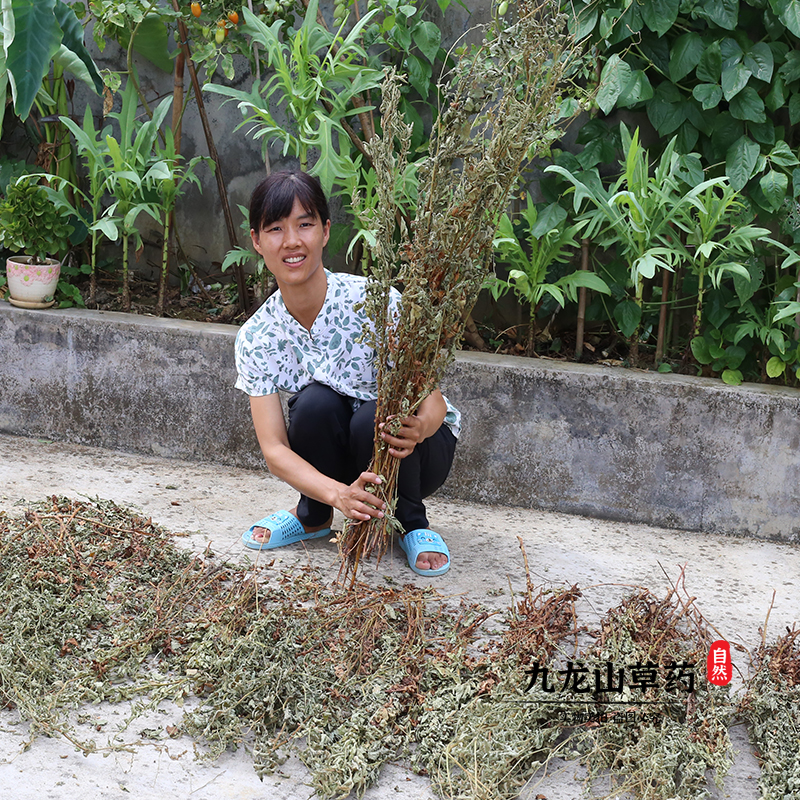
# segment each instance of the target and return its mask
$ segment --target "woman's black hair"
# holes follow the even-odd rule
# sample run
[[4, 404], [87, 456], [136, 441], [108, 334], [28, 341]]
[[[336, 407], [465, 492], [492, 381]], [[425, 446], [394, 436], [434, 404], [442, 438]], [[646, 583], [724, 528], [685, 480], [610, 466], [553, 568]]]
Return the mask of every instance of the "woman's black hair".
[[330, 218], [328, 203], [318, 178], [300, 171], [278, 171], [272, 173], [258, 184], [251, 196], [249, 211], [249, 221], [251, 229], [257, 232], [278, 220], [290, 216], [296, 197], [306, 212], [318, 214], [323, 226]]

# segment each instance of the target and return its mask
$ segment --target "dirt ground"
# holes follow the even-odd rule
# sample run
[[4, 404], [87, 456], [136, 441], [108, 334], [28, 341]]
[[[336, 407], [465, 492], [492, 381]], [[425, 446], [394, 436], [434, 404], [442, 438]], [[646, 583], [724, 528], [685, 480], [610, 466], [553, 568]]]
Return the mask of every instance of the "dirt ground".
[[[449, 542], [453, 568], [442, 578], [424, 579], [411, 573], [399, 548], [361, 574], [363, 579], [378, 584], [386, 576], [420, 585], [432, 583], [445, 595], [463, 595], [502, 607], [525, 584], [519, 541], [524, 542], [534, 579], [546, 587], [578, 584], [584, 593], [579, 610], [582, 620], [593, 622], [633, 587], [645, 587], [662, 596], [685, 567], [686, 589], [721, 637], [754, 649], [768, 617], [768, 635], [775, 636], [797, 622], [800, 597], [800, 548], [779, 542], [701, 534], [548, 513], [534, 510], [453, 502], [432, 498], [429, 505], [431, 523]], [[110, 499], [139, 509], [172, 531], [190, 533], [184, 542], [199, 553], [210, 544], [218, 555], [235, 561], [252, 557], [240, 544], [240, 534], [257, 519], [278, 508], [292, 508], [295, 492], [267, 473], [165, 459], [0, 435], [0, 509], [19, 514], [19, 503], [54, 495]], [[117, 730], [120, 710], [98, 706], [76, 721], [77, 725], [132, 744], [129, 751], [83, 755], [66, 740], [39, 737], [28, 747], [28, 729], [10, 710], [0, 712], [0, 796], [9, 800], [114, 800], [118, 798], [196, 800], [248, 799], [303, 800], [313, 797], [302, 763], [290, 760], [279, 775], [259, 781], [245, 747], [211, 764], [196, 761], [190, 740], [152, 734], [179, 720], [182, 709], [165, 709], [124, 731]], [[723, 790], [714, 795], [742, 800], [758, 799], [758, 765], [741, 724], [731, 730], [738, 753]], [[367, 800], [426, 800], [434, 797], [426, 780], [395, 764], [385, 769], [378, 784], [366, 793]], [[582, 797], [581, 774], [572, 764], [563, 764], [522, 791], [524, 799], [575, 800]], [[335, 547], [324, 539], [271, 552], [280, 567], [312, 562], [333, 578], [339, 566]], [[734, 661], [746, 673], [746, 655], [736, 651]]]

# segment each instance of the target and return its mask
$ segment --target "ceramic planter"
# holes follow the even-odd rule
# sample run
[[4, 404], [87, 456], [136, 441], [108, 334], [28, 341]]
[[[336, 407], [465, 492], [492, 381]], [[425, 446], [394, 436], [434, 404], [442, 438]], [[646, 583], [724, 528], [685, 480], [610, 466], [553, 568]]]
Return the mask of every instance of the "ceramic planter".
[[36, 264], [34, 258], [29, 256], [18, 256], [7, 259], [6, 270], [9, 292], [9, 302], [17, 306], [25, 308], [46, 308], [53, 305], [55, 293], [60, 273], [61, 263], [54, 259], [46, 259], [46, 264]]

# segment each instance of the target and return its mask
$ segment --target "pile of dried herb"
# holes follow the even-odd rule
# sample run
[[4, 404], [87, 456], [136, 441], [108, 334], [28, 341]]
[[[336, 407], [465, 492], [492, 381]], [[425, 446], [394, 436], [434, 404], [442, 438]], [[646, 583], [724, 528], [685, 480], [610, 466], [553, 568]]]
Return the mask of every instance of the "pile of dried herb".
[[[94, 741], [80, 741], [70, 723], [70, 714], [98, 701], [123, 703], [133, 716], [164, 701], [186, 702], [181, 729], [170, 735], [190, 735], [208, 759], [247, 741], [258, 774], [273, 772], [287, 755], [294, 752], [310, 770], [310, 782], [320, 798], [359, 796], [376, 781], [386, 761], [400, 761], [427, 775], [440, 796], [468, 800], [510, 800], [555, 756], [580, 759], [593, 779], [606, 775], [639, 798], [694, 800], [705, 796], [704, 772], [713, 768], [721, 778], [727, 765], [727, 723], [731, 708], [727, 692], [708, 686], [699, 674], [693, 692], [679, 682], [670, 689], [627, 692], [623, 706], [611, 707], [610, 697], [591, 695], [588, 705], [596, 711], [637, 710], [634, 721], [602, 723], [576, 718], [576, 708], [587, 709], [587, 695], [569, 683], [570, 665], [652, 663], [659, 668], [704, 660], [709, 638], [701, 617], [674, 589], [664, 600], [640, 591], [607, 612], [594, 632], [580, 623], [575, 607], [581, 589], [537, 589], [527, 572], [526, 591], [501, 615], [478, 606], [446, 600], [428, 588], [326, 585], [312, 567], [289, 573], [248, 565], [219, 564], [209, 551], [198, 557], [181, 548], [173, 536], [138, 514], [110, 503], [51, 499], [28, 507], [22, 517], [0, 514], [0, 706], [30, 723], [32, 734], [62, 735], [86, 752], [100, 748]], [[765, 777], [791, 796], [798, 764], [791, 742], [799, 672], [795, 634], [764, 653], [763, 668], [750, 688], [748, 711], [765, 758]], [[540, 679], [548, 669], [552, 687]]]
[[[577, 103], [563, 104], [576, 91], [569, 81], [581, 52], [567, 28], [567, 21], [555, 0], [517, 0], [503, 17], [495, 11], [480, 46], [466, 48], [439, 86], [443, 108], [435, 122], [427, 156], [418, 168], [418, 199], [413, 222], [399, 204], [396, 189], [405, 174], [412, 130], [399, 116], [397, 78], [390, 74], [383, 89], [382, 133], [366, 145], [376, 171], [376, 205], [360, 214], [371, 253], [366, 310], [374, 324], [369, 335], [376, 351], [378, 364], [376, 426], [388, 420], [389, 428], [413, 412], [442, 379], [491, 264], [495, 231], [524, 167], [561, 136], [568, 119], [577, 111]], [[374, 553], [380, 558], [397, 523], [389, 513], [384, 518], [348, 524], [339, 540], [346, 570], [355, 573], [362, 559]], [[379, 492], [390, 509], [394, 507], [398, 459], [391, 456], [377, 429], [371, 470], [385, 477]], [[389, 324], [389, 287], [399, 282], [403, 290], [396, 326]]]
[[787, 629], [787, 633], [769, 646], [763, 640], [756, 654], [754, 675], [747, 683], [747, 689], [739, 710], [750, 726], [754, 744], [759, 752], [762, 769], [759, 784], [763, 800], [783, 800], [800, 795], [800, 629]]
[[[628, 673], [628, 683], [639, 681], [642, 688], [635, 690], [635, 700], [642, 712], [635, 715], [633, 724], [623, 726], [612, 722], [593, 727], [581, 745], [590, 781], [609, 771], [618, 792], [629, 791], [642, 800], [667, 800], [678, 797], [703, 797], [706, 793], [706, 773], [711, 769], [719, 786], [731, 763], [731, 745], [728, 733], [732, 709], [728, 688], [711, 685], [704, 676], [706, 656], [714, 638], [691, 598], [680, 593], [678, 584], [661, 600], [645, 589], [633, 594], [604, 615], [595, 645], [586, 651], [585, 656], [596, 663], [612, 665], [612, 676], [618, 664], [632, 665]], [[627, 685], [621, 696], [608, 693], [602, 699], [616, 701], [620, 696], [623, 706], [599, 706], [607, 714], [625, 710], [625, 702], [634, 705], [634, 693]]]

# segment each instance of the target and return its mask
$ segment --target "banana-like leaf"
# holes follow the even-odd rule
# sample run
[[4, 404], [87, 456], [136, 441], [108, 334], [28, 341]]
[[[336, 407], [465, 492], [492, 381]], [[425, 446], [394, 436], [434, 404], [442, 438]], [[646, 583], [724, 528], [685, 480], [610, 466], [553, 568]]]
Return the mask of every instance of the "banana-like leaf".
[[12, 91], [15, 113], [23, 120], [27, 118], [53, 56], [57, 53], [62, 41], [63, 35], [55, 14], [55, 0], [12, 0], [12, 7], [15, 28], [14, 37], [7, 48], [6, 69], [13, 78]]

